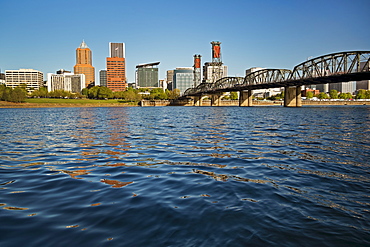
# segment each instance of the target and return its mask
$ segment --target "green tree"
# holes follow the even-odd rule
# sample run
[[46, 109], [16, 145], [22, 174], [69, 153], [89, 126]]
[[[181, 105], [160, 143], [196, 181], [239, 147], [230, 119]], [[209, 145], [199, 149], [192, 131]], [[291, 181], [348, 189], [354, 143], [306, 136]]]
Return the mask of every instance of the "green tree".
[[149, 98], [151, 99], [164, 100], [168, 98], [168, 97], [165, 92], [164, 92], [162, 88], [155, 88], [150, 91], [150, 95]]
[[168, 99], [172, 100], [176, 99], [180, 97], [180, 91], [179, 89], [175, 89], [171, 91], [170, 90], [166, 91], [166, 92]]
[[2, 95], [1, 100], [6, 101], [10, 101], [11, 99], [12, 88], [8, 87], [5, 87], [3, 92]]
[[106, 87], [102, 86], [103, 87], [99, 87], [97, 93], [97, 98], [102, 99], [108, 99], [113, 98], [113, 94], [112, 90]]
[[2, 96], [3, 97], [4, 90], [5, 92], [6, 86], [3, 84], [1, 84], [0, 87], [0, 100], [3, 100]]
[[129, 88], [128, 90], [124, 92], [124, 99], [131, 102], [139, 101], [141, 100], [141, 96], [142, 95], [138, 94], [138, 91], [131, 88], [131, 89]]
[[99, 86], [94, 86], [89, 89], [88, 90], [88, 98], [93, 99], [94, 99], [98, 98], [98, 94]]
[[319, 99], [328, 99], [329, 97], [326, 93], [322, 92], [318, 94], [317, 97]]
[[124, 99], [124, 91], [117, 91], [113, 92], [113, 98], [118, 99]]
[[83, 88], [81, 92], [81, 94], [86, 96], [87, 97], [88, 97], [89, 89], [87, 88]]
[[309, 99], [313, 98], [314, 97], [314, 93], [312, 91], [308, 91], [306, 94], [306, 98]]
[[355, 98], [358, 99], [366, 99], [366, 90], [362, 89], [360, 89], [357, 94]]
[[331, 99], [338, 99], [338, 91], [334, 89], [332, 89], [331, 91], [330, 89], [329, 95]]
[[26, 97], [27, 93], [24, 88], [16, 87], [18, 88], [16, 88], [12, 90], [11, 91], [10, 95], [10, 99], [9, 101], [18, 103], [23, 102], [24, 102]]
[[238, 98], [238, 93], [234, 91], [232, 92], [230, 92], [230, 99], [233, 100], [237, 100]]
[[370, 90], [367, 90], [365, 93], [365, 97], [366, 99], [370, 99]]

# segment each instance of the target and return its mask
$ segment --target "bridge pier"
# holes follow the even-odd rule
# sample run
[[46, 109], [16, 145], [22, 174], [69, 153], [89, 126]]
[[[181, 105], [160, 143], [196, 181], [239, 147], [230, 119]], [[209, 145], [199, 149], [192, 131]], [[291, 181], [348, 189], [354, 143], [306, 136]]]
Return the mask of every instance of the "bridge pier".
[[239, 98], [239, 106], [251, 106], [253, 105], [252, 100], [252, 90], [249, 90], [245, 91], [240, 91]]
[[302, 106], [301, 93], [301, 86], [294, 86], [292, 87], [285, 87], [285, 88], [284, 107], [300, 107]]
[[221, 99], [223, 95], [223, 93], [219, 93], [211, 95], [211, 106], [221, 106]]
[[203, 100], [202, 95], [198, 96], [193, 96], [194, 104], [194, 106], [202, 106], [203, 102]]

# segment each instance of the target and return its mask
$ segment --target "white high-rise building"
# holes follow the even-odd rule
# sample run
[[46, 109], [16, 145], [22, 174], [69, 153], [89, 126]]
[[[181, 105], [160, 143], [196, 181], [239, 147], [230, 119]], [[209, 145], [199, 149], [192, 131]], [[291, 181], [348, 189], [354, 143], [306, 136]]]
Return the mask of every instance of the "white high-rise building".
[[48, 73], [47, 76], [47, 86], [48, 92], [59, 90], [62, 90], [73, 93], [81, 93], [81, 91], [85, 86], [85, 75], [83, 74], [78, 74], [68, 73], [58, 74]]
[[26, 86], [27, 91], [31, 92], [38, 89], [43, 86], [43, 73], [39, 71], [32, 69], [21, 69], [17, 70], [6, 70], [5, 73], [5, 83], [7, 87], [16, 88], [14, 87], [22, 86]]
[[[207, 61], [203, 67], [203, 82], [212, 83], [214, 82], [213, 73], [215, 73], [217, 74], [219, 78], [218, 79], [229, 76], [228, 75], [228, 66], [224, 65], [218, 66], [213, 66], [212, 63], [208, 62]], [[222, 71], [219, 71], [220, 70]]]

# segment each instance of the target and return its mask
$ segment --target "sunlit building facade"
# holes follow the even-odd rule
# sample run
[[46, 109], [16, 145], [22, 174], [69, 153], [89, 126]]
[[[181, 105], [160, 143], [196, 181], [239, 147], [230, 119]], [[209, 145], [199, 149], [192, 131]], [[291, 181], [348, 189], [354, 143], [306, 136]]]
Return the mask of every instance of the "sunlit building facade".
[[73, 93], [81, 93], [82, 90], [85, 86], [85, 75], [83, 74], [78, 74], [76, 75], [72, 73], [59, 73], [55, 74], [51, 73], [47, 73], [47, 86], [48, 92], [56, 91], [57, 90], [61, 90]]
[[154, 62], [156, 63], [152, 63], [137, 65], [136, 68], [136, 82], [137, 88], [152, 88], [159, 87], [158, 72], [158, 68], [157, 66], [161, 63], [159, 62]]
[[31, 92], [38, 89], [43, 86], [43, 73], [39, 71], [32, 69], [21, 69], [19, 70], [6, 70], [5, 73], [5, 83], [7, 87], [9, 87], [14, 88], [19, 86], [24, 87], [26, 87], [27, 91]]
[[125, 47], [124, 43], [109, 43], [110, 57], [106, 57], [106, 87], [110, 88], [113, 91], [125, 91], [127, 88], [126, 72], [125, 57]]
[[92, 65], [92, 53], [91, 51], [84, 41], [80, 44], [80, 45], [76, 50], [76, 64], [74, 67], [74, 74], [84, 74], [85, 76], [85, 87], [92, 86], [95, 84], [95, 69]]
[[195, 70], [191, 67], [189, 68], [177, 68], [174, 70], [173, 77], [173, 89], [179, 89], [180, 91], [180, 95], [181, 95], [189, 88], [193, 87], [194, 83], [194, 75], [193, 70]]

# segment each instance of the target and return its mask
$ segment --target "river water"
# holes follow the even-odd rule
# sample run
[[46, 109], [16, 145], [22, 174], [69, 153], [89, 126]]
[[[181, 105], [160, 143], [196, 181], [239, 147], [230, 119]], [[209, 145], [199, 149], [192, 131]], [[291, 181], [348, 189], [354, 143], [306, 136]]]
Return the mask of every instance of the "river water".
[[0, 246], [236, 246], [370, 246], [370, 106], [310, 107], [290, 108], [272, 107], [189, 107], [59, 108], [0, 109]]

